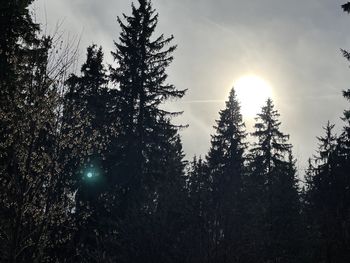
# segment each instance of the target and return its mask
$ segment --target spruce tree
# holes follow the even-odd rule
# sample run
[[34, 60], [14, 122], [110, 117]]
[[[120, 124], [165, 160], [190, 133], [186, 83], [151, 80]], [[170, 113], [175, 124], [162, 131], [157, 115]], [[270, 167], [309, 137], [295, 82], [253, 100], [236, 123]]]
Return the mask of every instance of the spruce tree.
[[[122, 30], [119, 38], [119, 42], [115, 43], [116, 51], [112, 53], [118, 65], [116, 68], [111, 68], [111, 79], [117, 86], [117, 110], [116, 114], [119, 115], [120, 121], [119, 137], [121, 152], [119, 158], [120, 165], [118, 169], [119, 176], [127, 177], [120, 179], [126, 183], [123, 192], [129, 196], [124, 198], [137, 198], [142, 191], [141, 186], [144, 180], [151, 180], [151, 177], [145, 177], [145, 166], [151, 152], [150, 146], [154, 145], [152, 138], [152, 134], [160, 120], [175, 115], [160, 108], [160, 105], [168, 99], [175, 98], [180, 98], [184, 95], [184, 91], [177, 90], [173, 85], [166, 83], [167, 75], [165, 71], [167, 67], [173, 59], [172, 54], [177, 46], [169, 46], [174, 37], [165, 38], [162, 34], [154, 39], [153, 35], [158, 22], [158, 15], [152, 7], [151, 2], [147, 0], [139, 0], [138, 7], [132, 6], [132, 16], [123, 15], [125, 22], [119, 17], [118, 21]], [[130, 194], [128, 193], [134, 190], [138, 193]], [[170, 125], [165, 122], [164, 126]]]
[[[336, 214], [337, 220], [337, 244], [334, 252], [336, 257], [339, 262], [344, 262], [350, 259], [349, 239], [350, 233], [350, 195], [348, 190], [350, 187], [350, 178], [349, 174], [350, 168], [350, 109], [345, 109], [342, 119], [345, 123], [342, 132], [338, 138], [336, 152], [335, 156], [333, 157], [334, 161], [335, 178], [336, 184], [335, 184], [337, 195], [337, 210]], [[343, 91], [343, 97], [350, 102], [350, 89]], [[345, 58], [350, 62], [350, 56], [348, 52], [342, 49]], [[343, 5], [344, 11], [349, 12], [350, 3]]]
[[211, 196], [212, 190], [212, 185], [208, 171], [209, 171], [207, 165], [200, 156], [198, 160], [195, 156], [189, 166], [188, 175], [188, 186], [187, 186], [189, 198], [189, 204], [187, 232], [186, 250], [188, 255], [188, 262], [208, 262], [210, 258], [212, 243], [211, 225], [212, 219], [212, 200]]
[[[74, 165], [70, 165], [71, 173], [74, 173], [74, 178], [79, 184], [75, 186], [82, 192], [81, 184], [88, 179], [87, 173], [92, 173], [92, 177], [98, 177], [102, 180], [103, 174], [102, 160], [106, 158], [106, 151], [108, 142], [108, 138], [114, 125], [109, 118], [110, 93], [107, 86], [108, 82], [106, 71], [103, 64], [103, 55], [102, 48], [97, 48], [96, 44], [87, 48], [87, 57], [85, 62], [81, 68], [81, 76], [76, 76], [75, 74], [71, 74], [66, 82], [67, 90], [65, 97], [63, 117], [67, 131], [75, 133], [76, 140], [79, 136], [81, 140], [81, 145], [80, 160]], [[79, 166], [79, 161], [83, 163]]]
[[340, 234], [344, 225], [340, 213], [345, 201], [342, 197], [346, 190], [341, 188], [344, 187], [342, 179], [342, 172], [343, 166], [339, 171], [338, 167], [342, 164], [338, 155], [337, 136], [333, 134], [334, 125], [329, 123], [324, 127], [325, 133], [325, 137], [318, 137], [319, 142], [319, 147], [318, 154], [315, 158], [315, 165], [313, 174], [307, 194], [307, 209], [310, 227], [313, 240], [312, 246], [314, 249], [311, 256], [314, 261], [338, 262], [341, 257], [345, 256], [344, 251], [340, 251], [339, 243], [342, 239]]
[[[79, 147], [72, 149], [68, 148], [64, 155], [67, 156], [72, 156], [74, 151], [79, 151], [75, 158], [69, 158], [70, 160], [65, 167], [65, 172], [68, 178], [74, 182], [71, 186], [75, 192], [75, 219], [77, 230], [74, 237], [74, 245], [81, 260], [86, 260], [92, 262], [98, 258], [102, 258], [106, 251], [102, 248], [105, 242], [103, 240], [108, 240], [105, 219], [109, 216], [105, 212], [107, 200], [104, 195], [108, 189], [106, 178], [106, 174], [104, 161], [107, 155], [107, 146], [109, 142], [109, 137], [115, 124], [109, 118], [110, 93], [107, 86], [108, 82], [106, 71], [103, 64], [103, 50], [95, 45], [92, 45], [87, 48], [87, 55], [86, 60], [81, 68], [81, 76], [71, 74], [66, 82], [67, 88], [65, 99], [63, 116], [64, 120], [64, 132], [67, 134], [74, 134], [72, 140], [79, 140]], [[104, 235], [104, 239], [99, 238]]]
[[[310, 257], [312, 261], [335, 262], [347, 262], [350, 258], [350, 251], [348, 246], [350, 229], [350, 201], [350, 197], [349, 193], [350, 181], [349, 173], [350, 169], [350, 145], [349, 140], [350, 131], [349, 126], [350, 114], [349, 110], [345, 110], [343, 117], [345, 124], [342, 132], [339, 137], [333, 134], [334, 125], [329, 124], [324, 128], [326, 136], [318, 137], [319, 142], [319, 148], [318, 153], [314, 158], [316, 163], [312, 168], [312, 172], [308, 172], [308, 188], [305, 195], [305, 208], [307, 216], [309, 229], [311, 253]], [[343, 95], [348, 101], [350, 98], [350, 90], [344, 90]], [[345, 12], [349, 12], [349, 2], [341, 6]], [[350, 61], [350, 56], [348, 52], [342, 49], [343, 56]]]
[[281, 260], [284, 262], [298, 262], [300, 238], [300, 222], [299, 213], [300, 211], [298, 189], [294, 161], [291, 154], [291, 146], [288, 142], [289, 136], [281, 132], [279, 128], [281, 123], [278, 119], [280, 115], [274, 108], [273, 101], [269, 98], [256, 119], [255, 130], [252, 134], [257, 140], [251, 151], [251, 157], [249, 185], [249, 196], [251, 204], [250, 213], [250, 221], [252, 231], [250, 235], [250, 242], [255, 245], [251, 248], [258, 251], [252, 251], [253, 258], [258, 261], [256, 253], [262, 255], [262, 262]]
[[229, 97], [225, 109], [220, 112], [220, 117], [215, 127], [216, 133], [212, 136], [211, 145], [207, 158], [208, 167], [212, 183], [213, 227], [213, 251], [215, 260], [222, 262], [226, 262], [233, 256], [239, 258], [238, 251], [241, 249], [239, 247], [242, 241], [243, 211], [243, 196], [244, 156], [244, 150], [246, 149], [244, 125], [240, 111], [240, 107], [235, 94], [235, 90], [231, 89]]
[[[170, 199], [166, 198], [170, 193], [165, 186], [170, 190], [181, 189], [184, 181], [179, 177], [183, 176], [183, 155], [180, 148], [181, 144], [177, 135], [177, 127], [171, 124], [170, 118], [180, 113], [173, 113], [162, 109], [161, 105], [169, 99], [181, 98], [186, 91], [178, 90], [172, 85], [167, 83], [166, 69], [173, 59], [172, 54], [176, 47], [171, 44], [173, 36], [167, 38], [162, 35], [154, 37], [158, 21], [158, 17], [149, 0], [139, 0], [137, 8], [133, 3], [131, 16], [123, 15], [124, 19], [118, 18], [118, 22], [121, 28], [120, 40], [115, 43], [116, 50], [112, 53], [117, 64], [116, 68], [111, 68], [111, 79], [116, 86], [115, 93], [115, 107], [112, 113], [118, 120], [117, 135], [114, 139], [109, 150], [108, 165], [109, 177], [115, 190], [117, 204], [113, 213], [122, 228], [119, 232], [122, 246], [119, 261], [136, 262], [141, 259], [145, 262], [153, 262], [160, 256], [159, 251], [166, 254], [170, 250], [159, 250], [160, 246], [170, 242], [166, 235], [167, 228], [163, 229], [158, 242], [152, 236], [152, 228], [159, 223], [158, 218], [170, 223], [170, 217], [162, 217], [171, 212], [172, 208], [170, 204], [179, 192], [172, 194]], [[177, 167], [169, 172], [169, 167]], [[164, 201], [171, 202], [164, 205]], [[136, 251], [130, 248], [137, 248]]]
[[26, 57], [31, 53], [30, 45], [37, 45], [41, 41], [36, 37], [39, 30], [39, 25], [33, 22], [28, 8], [33, 1], [34, 0], [20, 0], [18, 1], [4, 1], [0, 9], [0, 30], [1, 34], [0, 41], [0, 83], [1, 87], [0, 91], [1, 107], [3, 109], [7, 106], [12, 106], [11, 100], [13, 100], [15, 93], [20, 88], [13, 84], [16, 80], [16, 76], [20, 71], [17, 69], [25, 67], [25, 63], [22, 63], [15, 58], [19, 55]]

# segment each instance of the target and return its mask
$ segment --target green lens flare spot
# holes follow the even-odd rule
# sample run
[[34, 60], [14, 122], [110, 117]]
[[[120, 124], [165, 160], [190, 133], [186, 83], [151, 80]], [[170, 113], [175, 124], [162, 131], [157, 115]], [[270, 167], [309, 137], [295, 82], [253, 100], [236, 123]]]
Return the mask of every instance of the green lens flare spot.
[[87, 175], [88, 178], [92, 178], [93, 177], [93, 173], [92, 172], [88, 172]]

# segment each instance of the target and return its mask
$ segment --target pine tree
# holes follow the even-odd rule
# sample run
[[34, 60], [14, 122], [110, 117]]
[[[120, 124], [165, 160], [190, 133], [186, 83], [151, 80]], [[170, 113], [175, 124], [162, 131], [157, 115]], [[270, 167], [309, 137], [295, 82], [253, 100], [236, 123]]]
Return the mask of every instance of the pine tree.
[[274, 108], [272, 100], [268, 98], [266, 105], [262, 108], [262, 112], [258, 116], [256, 119], [257, 121], [255, 125], [255, 132], [252, 133], [252, 136], [256, 137], [258, 141], [253, 147], [252, 154], [255, 158], [254, 163], [255, 163], [254, 167], [256, 172], [261, 174], [265, 176], [264, 181], [268, 184], [272, 182], [273, 178], [270, 178], [269, 176], [273, 169], [277, 167], [280, 164], [285, 162], [284, 158], [290, 153], [291, 145], [287, 143], [290, 135], [286, 135], [279, 131], [280, 123], [278, 119], [280, 115]]
[[200, 158], [194, 157], [190, 165], [188, 172], [188, 186], [187, 186], [189, 197], [189, 206], [187, 232], [187, 238], [186, 245], [188, 257], [188, 262], [208, 262], [210, 258], [212, 243], [211, 224], [212, 218], [211, 201], [212, 185], [208, 171], [208, 168], [205, 162]]
[[262, 255], [262, 262], [281, 260], [284, 262], [298, 262], [298, 246], [300, 242], [299, 215], [300, 211], [298, 189], [294, 161], [291, 155], [291, 145], [287, 142], [289, 137], [280, 131], [279, 113], [275, 110], [272, 100], [268, 99], [266, 104], [256, 119], [255, 130], [252, 135], [258, 139], [251, 151], [251, 157], [249, 186], [251, 207], [250, 210], [250, 221], [252, 231], [250, 239], [254, 245], [252, 255], [256, 257], [255, 253]]
[[0, 11], [0, 30], [1, 34], [0, 41], [0, 83], [1, 87], [0, 96], [2, 109], [7, 106], [12, 107], [9, 104], [14, 97], [16, 92], [21, 87], [17, 87], [13, 84], [16, 80], [16, 76], [19, 72], [19, 68], [25, 67], [25, 64], [16, 59], [19, 54], [25, 57], [30, 55], [32, 49], [28, 48], [32, 45], [36, 45], [40, 42], [36, 35], [39, 30], [39, 25], [34, 23], [29, 13], [29, 7], [33, 0], [21, 0], [19, 1], [7, 1], [3, 2]]
[[[106, 237], [105, 220], [108, 215], [104, 212], [107, 200], [104, 195], [107, 190], [106, 176], [104, 160], [108, 154], [107, 149], [110, 134], [113, 134], [112, 129], [116, 126], [109, 117], [110, 93], [107, 86], [108, 82], [106, 71], [103, 64], [103, 55], [102, 48], [92, 45], [87, 48], [87, 57], [85, 62], [81, 68], [81, 77], [72, 73], [66, 82], [67, 86], [67, 92], [65, 96], [64, 113], [63, 113], [65, 133], [74, 135], [71, 140], [80, 140], [79, 147], [73, 150], [79, 152], [74, 159], [70, 157], [70, 161], [65, 168], [65, 172], [73, 182], [73, 191], [76, 191], [75, 198], [75, 219], [78, 230], [75, 234], [74, 243], [81, 260], [96, 261], [96, 258], [103, 258], [102, 254], [105, 253], [101, 247], [105, 244], [99, 237], [102, 236]], [[72, 151], [72, 149], [68, 149], [65, 156], [72, 156]]]
[[[184, 95], [184, 91], [179, 91], [172, 85], [166, 83], [167, 75], [165, 71], [167, 67], [173, 59], [172, 54], [176, 46], [167, 47], [173, 39], [173, 37], [166, 38], [162, 35], [153, 40], [152, 36], [156, 28], [158, 21], [158, 16], [148, 0], [139, 0], [139, 7], [132, 6], [132, 16], [128, 16], [124, 15], [125, 23], [118, 17], [118, 21], [122, 30], [119, 43], [115, 43], [116, 47], [116, 51], [112, 53], [118, 64], [116, 68], [111, 68], [111, 78], [118, 86], [118, 112], [120, 123], [119, 137], [121, 152], [119, 158], [121, 164], [118, 170], [119, 176], [124, 176], [127, 178], [121, 180], [126, 182], [124, 190], [128, 198], [137, 198], [141, 192], [140, 188], [144, 180], [150, 180], [145, 175], [145, 163], [148, 158], [149, 153], [149, 146], [152, 145], [152, 132], [160, 120], [177, 114], [160, 109], [160, 105], [170, 98], [180, 98]], [[138, 192], [133, 194], [128, 192], [134, 190]]]
[[106, 71], [103, 64], [103, 55], [102, 48], [97, 48], [95, 44], [87, 48], [87, 56], [86, 61], [81, 68], [81, 76], [71, 75], [66, 82], [67, 86], [67, 92], [65, 95], [65, 99], [63, 117], [67, 128], [67, 132], [71, 132], [75, 133], [76, 140], [80, 135], [81, 145], [80, 160], [69, 168], [71, 173], [75, 173], [74, 178], [77, 182], [76, 188], [79, 188], [79, 194], [84, 191], [82, 188], [85, 181], [89, 179], [89, 171], [92, 177], [90, 181], [98, 180], [103, 180], [104, 170], [102, 166], [102, 160], [106, 158], [106, 152], [109, 136], [114, 125], [109, 118], [110, 94], [107, 86], [108, 82]]
[[[350, 187], [350, 178], [349, 174], [350, 168], [350, 109], [345, 109], [342, 119], [345, 122], [343, 130], [338, 139], [336, 149], [329, 162], [332, 166], [331, 168], [333, 172], [333, 183], [332, 183], [335, 193], [334, 200], [337, 205], [330, 210], [335, 218], [337, 227], [334, 231], [334, 236], [336, 236], [336, 240], [332, 244], [333, 253], [332, 256], [332, 260], [336, 260], [340, 262], [347, 262], [350, 258], [350, 249], [349, 245], [350, 227], [350, 195], [348, 190]], [[343, 91], [343, 95], [346, 100], [350, 101], [350, 89]], [[349, 12], [349, 3], [342, 5], [344, 12]], [[342, 50], [344, 57], [350, 61], [350, 56], [348, 52], [344, 50]]]
[[[343, 131], [339, 137], [333, 134], [334, 125], [329, 124], [324, 128], [325, 132], [325, 137], [318, 137], [319, 143], [318, 155], [314, 157], [315, 161], [315, 165], [308, 177], [309, 185], [306, 194], [306, 210], [311, 239], [311, 260], [315, 261], [332, 262], [345, 262], [349, 261], [350, 255], [349, 243], [350, 223], [350, 197], [349, 193], [350, 181], [349, 173], [350, 169], [350, 164], [349, 121], [350, 111], [345, 109], [343, 118], [345, 125]], [[342, 49], [342, 53], [347, 60], [350, 60], [350, 56], [348, 52]], [[343, 92], [344, 98], [349, 99], [350, 95], [349, 89]], [[349, 3], [342, 5], [344, 12], [349, 12]]]
[[184, 156], [181, 141], [176, 129], [169, 125], [164, 126], [161, 122], [159, 128], [159, 132], [155, 131], [155, 135], [159, 138], [154, 138], [154, 148], [150, 157], [151, 158], [147, 170], [152, 171], [155, 176], [153, 183], [149, 185], [149, 189], [152, 190], [152, 198], [148, 206], [153, 207], [153, 212], [152, 219], [153, 227], [149, 236], [151, 243], [152, 239], [154, 244], [152, 249], [156, 251], [152, 261], [159, 260], [163, 262], [183, 262], [186, 256], [184, 244], [186, 236], [183, 228], [186, 224], [186, 212], [187, 202], [186, 183], [184, 173], [184, 169], [186, 164], [183, 160]]
[[233, 88], [230, 93], [228, 101], [226, 103], [226, 108], [220, 112], [220, 117], [215, 128], [217, 133], [212, 136], [211, 145], [207, 159], [208, 167], [212, 181], [212, 201], [214, 217], [213, 226], [213, 238], [214, 242], [213, 247], [215, 260], [222, 262], [226, 262], [232, 257], [239, 258], [238, 252], [242, 236], [241, 230], [243, 223], [242, 213], [244, 209], [242, 206], [243, 200], [243, 186], [244, 164], [245, 159], [244, 152], [246, 145], [244, 141], [246, 136], [239, 105]]
[[[154, 225], [159, 224], [159, 219], [166, 219], [162, 216], [171, 213], [172, 208], [170, 204], [175, 199], [166, 199], [170, 192], [163, 190], [175, 183], [172, 189], [181, 189], [183, 170], [183, 155], [180, 149], [181, 145], [177, 136], [177, 127], [171, 124], [170, 119], [180, 113], [174, 113], [163, 110], [160, 106], [169, 99], [181, 98], [186, 91], [177, 90], [173, 85], [166, 83], [167, 76], [166, 69], [173, 59], [172, 54], [176, 47], [170, 44], [174, 37], [165, 38], [163, 35], [153, 38], [158, 21], [158, 17], [149, 0], [138, 0], [138, 7], [132, 5], [132, 16], [123, 15], [125, 21], [118, 17], [118, 22], [122, 30], [119, 39], [119, 43], [115, 43], [116, 51], [112, 53], [117, 63], [116, 68], [111, 68], [111, 80], [116, 84], [114, 115], [118, 120], [118, 134], [111, 144], [108, 168], [115, 195], [118, 203], [113, 212], [122, 228], [119, 232], [122, 246], [119, 261], [136, 262], [141, 259], [145, 262], [154, 262], [158, 257], [165, 258], [159, 252], [159, 247], [167, 243], [166, 229], [163, 229], [158, 241], [151, 239]], [[169, 166], [177, 168], [169, 171]], [[168, 217], [165, 222], [172, 223]], [[171, 202], [164, 205], [164, 200]], [[167, 251], [162, 251], [166, 256]], [[177, 194], [171, 194], [173, 198]], [[156, 220], [157, 215], [161, 216]], [[137, 248], [136, 251], [130, 248]]]
[[334, 126], [328, 122], [326, 127], [324, 127], [325, 133], [325, 137], [318, 137], [319, 142], [319, 147], [318, 154], [315, 158], [316, 167], [313, 168], [313, 174], [307, 194], [307, 211], [311, 220], [309, 223], [312, 230], [311, 234], [313, 235], [313, 246], [315, 250], [312, 255], [313, 260], [331, 262], [336, 259], [336, 253], [334, 250], [334, 244], [337, 238], [336, 233], [336, 216], [334, 213], [339, 204], [337, 184], [336, 164], [337, 160], [337, 137], [333, 133]]

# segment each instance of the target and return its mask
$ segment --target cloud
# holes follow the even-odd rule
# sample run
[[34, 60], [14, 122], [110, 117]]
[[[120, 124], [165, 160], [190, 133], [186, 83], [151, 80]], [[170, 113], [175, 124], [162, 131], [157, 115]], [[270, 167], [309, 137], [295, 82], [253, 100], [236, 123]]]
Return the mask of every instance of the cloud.
[[[311, 156], [316, 147], [316, 136], [322, 134], [322, 127], [329, 118], [340, 129], [342, 124], [339, 118], [347, 104], [341, 95], [341, 90], [348, 88], [350, 81], [349, 67], [338, 49], [350, 47], [350, 35], [349, 30], [350, 16], [343, 13], [340, 7], [344, 0], [325, 0], [250, 0], [197, 0], [154, 0], [153, 4], [160, 15], [157, 33], [175, 34], [175, 41], [178, 45], [174, 62], [169, 69], [169, 81], [173, 83], [180, 89], [189, 89], [188, 93], [183, 102], [173, 103], [171, 107], [185, 111], [184, 115], [175, 121], [191, 124], [182, 134], [185, 150], [189, 155], [205, 153], [209, 146], [212, 127], [220, 109], [224, 107], [224, 102], [234, 80], [247, 73], [253, 73], [261, 76], [272, 84], [276, 99], [275, 104], [281, 114], [283, 131], [291, 134], [291, 138], [298, 151], [303, 163]], [[65, 18], [65, 27], [77, 34], [84, 30], [81, 47], [83, 55], [87, 45], [93, 42], [103, 45], [108, 63], [112, 61], [109, 53], [113, 48], [113, 40], [117, 39], [119, 31], [115, 16], [125, 13], [130, 14], [130, 2], [125, 0], [62, 0], [58, 1], [48, 0], [39, 0], [36, 5], [42, 9], [45, 3], [50, 25], [55, 24], [57, 20]]]

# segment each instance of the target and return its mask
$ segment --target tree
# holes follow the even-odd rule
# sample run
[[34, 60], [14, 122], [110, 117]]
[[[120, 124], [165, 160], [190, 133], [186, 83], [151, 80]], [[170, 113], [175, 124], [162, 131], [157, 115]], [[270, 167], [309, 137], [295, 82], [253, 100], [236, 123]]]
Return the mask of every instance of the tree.
[[107, 231], [104, 227], [107, 215], [104, 211], [107, 201], [103, 194], [107, 191], [105, 161], [107, 154], [107, 146], [109, 142], [109, 136], [113, 134], [113, 129], [115, 125], [109, 117], [111, 97], [108, 87], [108, 79], [103, 63], [103, 50], [95, 45], [92, 45], [87, 48], [87, 57], [85, 62], [81, 68], [81, 77], [72, 73], [66, 82], [67, 90], [65, 97], [64, 110], [63, 115], [65, 126], [64, 132], [68, 134], [74, 134], [73, 140], [79, 140], [79, 147], [74, 149], [68, 149], [64, 156], [72, 156], [73, 151], [79, 150], [75, 159], [70, 158], [70, 162], [66, 162], [65, 172], [68, 178], [74, 182], [72, 185], [72, 191], [76, 191], [75, 198], [75, 219], [78, 230], [75, 234], [75, 244], [80, 260], [93, 261], [106, 260], [103, 256], [103, 241], [99, 240], [99, 236], [106, 236]]
[[[350, 222], [350, 196], [348, 192], [350, 185], [349, 170], [350, 172], [350, 159], [349, 126], [350, 114], [349, 110], [345, 110], [343, 117], [345, 124], [342, 132], [339, 137], [333, 133], [334, 126], [328, 122], [326, 127], [324, 127], [325, 133], [324, 137], [318, 137], [319, 143], [318, 155], [314, 157], [315, 164], [308, 173], [308, 187], [305, 196], [305, 207], [311, 243], [311, 260], [315, 261], [332, 262], [346, 262], [350, 259], [349, 244]], [[341, 6], [345, 12], [349, 12], [350, 2]], [[350, 90], [344, 90], [343, 95], [346, 99], [350, 99]], [[350, 56], [348, 52], [342, 49], [342, 53], [347, 60], [350, 60]]]
[[244, 154], [246, 147], [245, 139], [246, 135], [239, 104], [236, 97], [234, 88], [232, 89], [229, 96], [225, 109], [220, 112], [220, 117], [215, 128], [217, 133], [212, 136], [211, 145], [207, 158], [208, 167], [212, 183], [213, 224], [213, 253], [216, 261], [227, 262], [230, 258], [234, 257], [238, 260], [239, 256], [237, 252], [242, 241], [242, 234], [241, 230], [243, 225], [243, 189], [244, 163], [245, 159]]
[[[315, 158], [316, 164], [311, 181], [311, 186], [307, 192], [309, 213], [309, 218], [311, 218], [311, 226], [313, 230], [315, 252], [313, 256], [313, 260], [322, 260], [325, 262], [347, 262], [350, 257], [349, 241], [350, 225], [350, 206], [348, 190], [350, 186], [350, 180], [349, 176], [350, 166], [350, 139], [350, 111], [345, 109], [343, 117], [345, 124], [342, 133], [338, 136], [334, 135], [332, 131], [335, 126], [328, 123], [325, 129], [326, 135], [318, 138], [320, 142], [318, 154]], [[348, 101], [350, 98], [350, 90], [344, 90], [343, 95]], [[345, 12], [349, 12], [350, 2], [341, 6]], [[350, 61], [350, 56], [348, 52], [342, 49], [341, 51], [346, 59]], [[324, 251], [321, 254], [316, 251]]]
[[274, 109], [273, 101], [269, 98], [256, 119], [255, 130], [252, 135], [257, 138], [257, 142], [253, 146], [251, 150], [251, 157], [249, 185], [249, 193], [251, 205], [250, 212], [250, 222], [252, 231], [250, 239], [253, 245], [252, 249], [258, 251], [252, 251], [252, 256], [256, 253], [263, 258], [263, 262], [281, 260], [284, 262], [298, 262], [298, 255], [300, 240], [300, 217], [299, 219], [300, 208], [296, 172], [293, 158], [291, 154], [291, 146], [288, 142], [289, 136], [282, 133], [279, 129], [280, 123], [278, 119], [280, 114]]
[[[62, 136], [60, 108], [61, 104], [61, 86], [65, 74], [69, 67], [71, 59], [67, 57], [61, 58], [57, 61], [53, 61], [52, 54], [60, 51], [54, 49], [53, 38], [40, 35], [40, 27], [33, 22], [28, 9], [32, 1], [7, 1], [0, 9], [1, 28], [0, 51], [0, 134], [1, 138], [0, 153], [0, 168], [1, 172], [0, 183], [0, 260], [6, 262], [50, 262], [58, 260], [63, 260], [62, 251], [70, 238], [70, 232], [66, 230], [73, 228], [71, 217], [72, 206], [71, 193], [68, 188], [69, 182], [62, 177], [61, 149], [67, 147]], [[68, 50], [65, 54], [69, 56], [71, 54]]]
[[338, 149], [338, 137], [333, 134], [334, 125], [328, 122], [326, 127], [324, 127], [325, 133], [325, 137], [318, 137], [319, 143], [318, 155], [314, 157], [316, 166], [314, 166], [307, 193], [307, 210], [309, 221], [309, 228], [312, 229], [311, 233], [313, 242], [311, 247], [314, 248], [312, 256], [312, 260], [328, 262], [345, 262], [347, 257], [345, 251], [341, 249], [341, 243], [344, 238], [343, 233], [345, 224], [343, 220], [346, 215], [346, 205], [347, 201], [343, 199], [346, 195], [346, 191], [343, 187], [346, 185], [342, 173], [343, 166], [339, 171], [338, 168], [342, 164]]
[[186, 243], [188, 258], [187, 262], [208, 262], [211, 257], [212, 240], [211, 227], [212, 216], [211, 203], [212, 184], [209, 175], [207, 164], [200, 158], [194, 157], [192, 162], [190, 164], [188, 172], [188, 186], [187, 186], [189, 197], [189, 204], [187, 239]]
[[34, 23], [29, 13], [28, 7], [34, 0], [23, 0], [19, 1], [5, 1], [0, 9], [0, 29], [1, 33], [0, 42], [0, 79], [1, 89], [0, 93], [1, 97], [1, 109], [6, 109], [3, 107], [11, 107], [11, 101], [20, 87], [16, 87], [14, 83], [16, 80], [16, 76], [20, 71], [19, 69], [25, 67], [25, 63], [22, 63], [16, 59], [19, 54], [25, 57], [27, 56], [31, 56], [33, 52], [29, 47], [32, 45], [38, 45], [40, 41], [36, 35], [39, 29], [39, 25]]
[[[111, 68], [111, 78], [118, 86], [118, 112], [120, 120], [119, 140], [120, 142], [119, 148], [122, 148], [120, 159], [120, 165], [118, 172], [122, 176], [126, 176], [125, 181], [130, 185], [126, 185], [124, 190], [128, 198], [136, 198], [138, 194], [129, 194], [130, 191], [136, 190], [139, 194], [142, 181], [144, 180], [145, 162], [148, 158], [151, 142], [152, 132], [161, 119], [176, 115], [176, 113], [171, 113], [161, 109], [160, 105], [170, 98], [180, 98], [184, 95], [185, 91], [178, 90], [172, 85], [166, 83], [167, 75], [165, 71], [167, 67], [173, 59], [171, 55], [177, 46], [166, 47], [173, 39], [173, 37], [166, 38], [162, 35], [152, 40], [152, 36], [158, 23], [158, 16], [152, 8], [150, 1], [146, 0], [139, 0], [139, 7], [132, 6], [132, 16], [124, 16], [126, 24], [118, 17], [118, 21], [122, 30], [119, 43], [115, 43], [116, 47], [116, 51], [112, 53], [118, 65], [116, 68]], [[170, 125], [165, 122], [164, 126]]]
[[[106, 71], [103, 64], [103, 55], [102, 48], [97, 48], [95, 44], [87, 48], [87, 56], [86, 61], [81, 68], [81, 76], [77, 76], [72, 73], [66, 82], [67, 88], [67, 92], [65, 95], [65, 100], [63, 116], [68, 132], [76, 133], [76, 138], [81, 137], [81, 150], [78, 162], [67, 167], [73, 175], [76, 182], [75, 189], [79, 189], [77, 198], [89, 198], [86, 191], [90, 188], [86, 182], [89, 179], [95, 182], [94, 187], [98, 189], [98, 181], [103, 181], [104, 173], [102, 162], [106, 157], [106, 151], [108, 143], [108, 138], [114, 125], [109, 118], [110, 94], [107, 86], [108, 82]], [[98, 194], [93, 197], [97, 198]], [[81, 129], [82, 133], [78, 133]]]
[[[170, 212], [171, 205], [160, 204], [167, 199], [168, 191], [164, 191], [163, 186], [177, 185], [176, 187], [167, 189], [180, 189], [181, 181], [179, 177], [183, 176], [183, 157], [177, 132], [177, 127], [171, 124], [170, 119], [180, 113], [173, 113], [162, 109], [161, 105], [169, 99], [181, 98], [185, 92], [166, 82], [167, 78], [166, 69], [173, 59], [172, 54], [176, 47], [170, 45], [173, 37], [166, 38], [162, 35], [153, 39], [153, 35], [158, 22], [158, 17], [149, 0], [138, 0], [139, 7], [132, 5], [132, 16], [123, 15], [125, 22], [118, 18], [118, 22], [122, 30], [118, 42], [115, 43], [116, 51], [112, 53], [117, 63], [116, 67], [111, 69], [111, 80], [116, 84], [114, 117], [118, 119], [118, 131], [109, 151], [108, 163], [109, 177], [118, 201], [114, 214], [120, 227], [119, 231], [123, 246], [120, 260], [136, 262], [141, 259], [145, 262], [150, 262], [160, 257], [159, 248], [166, 235], [164, 229], [158, 242], [150, 240], [152, 230], [150, 227], [155, 226], [154, 221], [160, 210], [167, 206], [165, 214]], [[169, 167], [178, 167], [170, 172]], [[137, 247], [136, 251], [130, 248]]]

